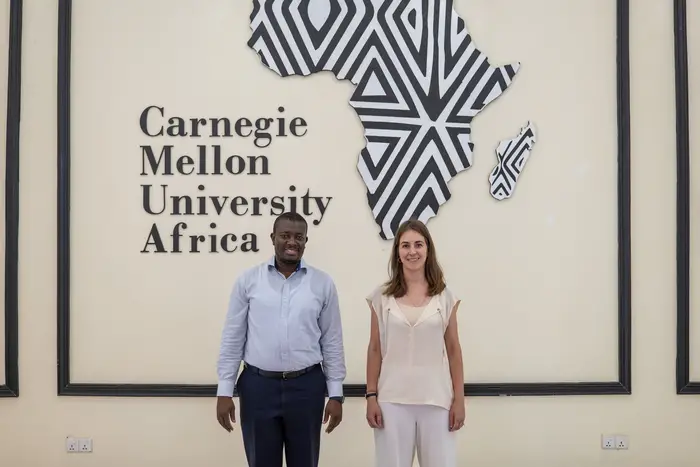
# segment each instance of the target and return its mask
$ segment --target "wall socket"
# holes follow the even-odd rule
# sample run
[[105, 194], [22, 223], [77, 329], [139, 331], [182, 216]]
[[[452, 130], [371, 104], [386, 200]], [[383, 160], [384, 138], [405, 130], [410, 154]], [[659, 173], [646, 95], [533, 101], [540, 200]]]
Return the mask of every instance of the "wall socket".
[[601, 440], [601, 445], [602, 449], [611, 450], [617, 449], [616, 448], [616, 437], [613, 435], [602, 435]]
[[601, 438], [601, 448], [605, 450], [627, 450], [629, 445], [629, 437], [626, 435], [607, 435], [603, 434]]
[[92, 452], [92, 438], [86, 438], [66, 437], [66, 452], [72, 453], [73, 452], [80, 452], [87, 453]]
[[616, 445], [616, 449], [620, 450], [624, 450], [628, 449], [629, 443], [629, 441], [628, 436], [624, 435], [616, 435], [615, 438]]
[[77, 439], [71, 437], [67, 437], [66, 440], [66, 452], [78, 452], [78, 443]]

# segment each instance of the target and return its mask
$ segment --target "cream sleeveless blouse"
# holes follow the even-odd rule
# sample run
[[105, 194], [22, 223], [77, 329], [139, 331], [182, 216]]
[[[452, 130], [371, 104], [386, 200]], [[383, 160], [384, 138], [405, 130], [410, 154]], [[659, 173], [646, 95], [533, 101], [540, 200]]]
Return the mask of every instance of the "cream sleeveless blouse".
[[449, 410], [454, 396], [444, 336], [453, 308], [460, 300], [447, 288], [439, 295], [432, 297], [414, 324], [408, 320], [394, 297], [382, 295], [382, 287], [377, 287], [366, 299], [371, 306], [378, 319], [382, 361], [378, 385], [378, 401], [395, 403], [435, 405]]

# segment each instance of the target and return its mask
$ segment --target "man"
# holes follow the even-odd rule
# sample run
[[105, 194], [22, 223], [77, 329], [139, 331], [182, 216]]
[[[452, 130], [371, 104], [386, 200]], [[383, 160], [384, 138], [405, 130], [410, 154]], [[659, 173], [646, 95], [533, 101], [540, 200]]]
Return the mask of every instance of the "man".
[[[236, 387], [240, 400], [240, 419], [247, 460], [250, 467], [282, 467], [283, 447], [287, 467], [318, 467], [322, 422], [328, 424], [326, 432], [331, 433], [342, 420], [342, 385], [346, 374], [340, 312], [335, 284], [328, 274], [308, 265], [302, 258], [307, 240], [307, 222], [300, 214], [284, 213], [275, 220], [271, 237], [275, 253], [273, 258], [243, 272], [234, 285], [224, 326], [218, 363], [217, 418], [222, 427], [231, 433], [235, 419], [235, 407], [232, 396]], [[244, 367], [236, 384], [236, 377], [242, 360]], [[330, 397], [324, 410], [325, 390]]]

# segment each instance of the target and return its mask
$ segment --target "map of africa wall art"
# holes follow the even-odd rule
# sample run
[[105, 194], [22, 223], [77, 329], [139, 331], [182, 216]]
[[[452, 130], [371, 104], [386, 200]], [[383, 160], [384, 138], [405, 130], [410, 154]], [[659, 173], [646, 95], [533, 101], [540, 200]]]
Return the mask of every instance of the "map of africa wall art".
[[[339, 79], [347, 79], [356, 86], [349, 103], [360, 118], [367, 143], [360, 155], [357, 167], [367, 190], [367, 200], [383, 239], [392, 238], [399, 224], [410, 216], [427, 222], [451, 196], [448, 184], [453, 177], [473, 165], [473, 144], [471, 140], [471, 121], [489, 104], [499, 97], [511, 84], [520, 67], [520, 62], [494, 67], [486, 55], [477, 48], [468, 31], [465, 22], [454, 10], [452, 0], [254, 0], [249, 46], [258, 53], [263, 64], [281, 76], [306, 75], [329, 70]], [[535, 140], [534, 128], [529, 122], [525, 131], [513, 140], [507, 140], [499, 144], [497, 163], [489, 179], [491, 195], [498, 200], [510, 197]]]

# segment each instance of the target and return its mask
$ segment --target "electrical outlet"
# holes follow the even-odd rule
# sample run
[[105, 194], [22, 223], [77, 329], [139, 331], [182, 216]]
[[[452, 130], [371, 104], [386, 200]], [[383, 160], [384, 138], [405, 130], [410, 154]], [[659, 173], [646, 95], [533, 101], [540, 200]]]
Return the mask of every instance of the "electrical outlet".
[[89, 438], [80, 438], [78, 442], [78, 451], [81, 452], [92, 452], [92, 440]]
[[86, 438], [66, 437], [66, 452], [87, 453], [92, 452], [92, 438]]
[[617, 449], [616, 448], [616, 436], [612, 435], [602, 435], [601, 440], [601, 445], [602, 449], [611, 450]]
[[66, 452], [78, 452], [78, 442], [77, 438], [67, 437], [65, 441], [66, 443]]
[[617, 435], [615, 438], [615, 448], [619, 450], [624, 450], [628, 449], [629, 443], [629, 441], [628, 436], [624, 435]]

